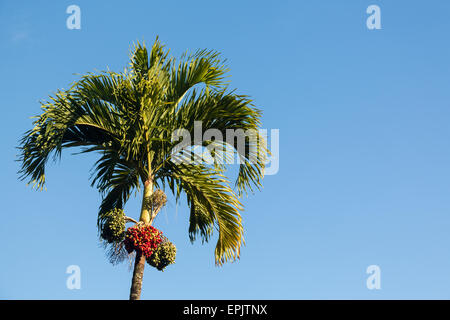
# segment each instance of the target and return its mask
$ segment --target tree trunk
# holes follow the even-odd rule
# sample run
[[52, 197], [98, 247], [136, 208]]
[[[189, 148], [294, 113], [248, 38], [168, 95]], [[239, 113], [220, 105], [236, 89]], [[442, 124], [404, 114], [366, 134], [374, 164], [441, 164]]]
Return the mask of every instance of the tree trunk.
[[[141, 291], [144, 271], [146, 260], [145, 256], [138, 252], [137, 251], [136, 255], [133, 274], [131, 287], [130, 292], [130, 300], [140, 300]], [[153, 184], [151, 180], [147, 180], [144, 185], [144, 189], [142, 205], [140, 218], [140, 222], [144, 222], [146, 224], [151, 224], [151, 219], [150, 221], [151, 214], [147, 205], [147, 200], [151, 197], [153, 190]]]
[[140, 300], [141, 290], [144, 271], [146, 260], [144, 256], [140, 253], [137, 253], [136, 255], [134, 268], [131, 288], [130, 291], [130, 300]]

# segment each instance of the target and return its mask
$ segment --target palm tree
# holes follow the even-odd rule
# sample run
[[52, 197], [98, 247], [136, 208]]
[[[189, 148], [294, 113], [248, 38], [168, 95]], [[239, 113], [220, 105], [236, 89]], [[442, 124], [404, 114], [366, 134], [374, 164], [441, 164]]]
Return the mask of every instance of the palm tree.
[[[42, 111], [33, 123], [34, 128], [25, 133], [20, 143], [21, 179], [26, 179], [41, 191], [45, 183], [45, 168], [49, 159], [57, 160], [65, 148], [81, 147], [81, 153], [96, 152], [101, 156], [93, 167], [92, 184], [103, 195], [98, 214], [98, 225], [100, 229], [108, 212], [117, 209], [122, 209], [133, 191], [143, 190], [142, 208], [139, 219], [140, 224], [151, 225], [162, 206], [151, 205], [156, 191], [170, 189], [177, 202], [184, 193], [190, 208], [189, 235], [191, 242], [199, 236], [205, 241], [209, 240], [214, 229], [218, 230], [218, 237], [215, 253], [216, 266], [239, 258], [241, 245], [243, 241], [243, 228], [240, 212], [243, 208], [239, 200], [241, 195], [261, 186], [267, 150], [264, 137], [258, 133], [261, 112], [255, 108], [249, 98], [228, 90], [226, 78], [228, 70], [217, 52], [204, 50], [182, 55], [179, 59], [172, 58], [157, 38], [149, 52], [144, 44], [137, 43], [131, 50], [130, 66], [120, 73], [106, 71], [84, 75], [67, 90], [59, 90], [42, 105]], [[195, 136], [197, 121], [201, 121], [203, 133], [210, 129], [216, 129], [225, 136], [228, 129], [241, 129], [247, 132], [254, 132], [255, 141], [249, 134], [242, 140], [234, 139], [226, 142], [214, 139], [203, 141], [183, 141], [184, 146], [180, 151], [178, 141], [173, 134], [181, 129]], [[140, 299], [145, 260], [142, 254], [136, 252], [130, 299]], [[223, 160], [224, 154], [229, 159], [229, 145], [240, 163], [235, 186], [231, 187], [225, 172], [229, 168]], [[211, 152], [212, 162], [199, 161], [198, 147], [223, 147], [224, 152]], [[126, 217], [127, 222], [136, 220]], [[243, 140], [245, 148], [239, 145]]]

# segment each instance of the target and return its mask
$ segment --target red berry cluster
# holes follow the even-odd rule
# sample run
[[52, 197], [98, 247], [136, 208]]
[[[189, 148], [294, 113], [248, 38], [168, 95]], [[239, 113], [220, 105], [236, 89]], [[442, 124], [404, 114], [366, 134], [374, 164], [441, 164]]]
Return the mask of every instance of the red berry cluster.
[[129, 228], [126, 232], [124, 243], [126, 249], [128, 253], [135, 251], [143, 254], [147, 259], [152, 255], [154, 251], [162, 241], [162, 232], [154, 227], [150, 226], [135, 225], [135, 226]]

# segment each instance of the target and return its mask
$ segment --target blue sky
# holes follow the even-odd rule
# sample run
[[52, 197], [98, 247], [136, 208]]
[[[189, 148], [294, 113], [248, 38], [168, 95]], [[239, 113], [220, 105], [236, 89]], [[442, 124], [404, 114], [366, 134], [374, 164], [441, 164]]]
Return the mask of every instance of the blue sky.
[[[263, 112], [263, 128], [280, 130], [280, 169], [278, 174], [265, 177], [263, 191], [243, 199], [246, 246], [242, 250], [240, 261], [219, 268], [214, 266], [213, 243], [191, 245], [188, 238], [188, 209], [183, 202], [177, 206], [172, 198], [155, 223], [178, 247], [177, 263], [162, 273], [147, 267], [144, 278], [142, 299], [450, 299], [450, 125], [450, 46], [447, 39], [450, 30], [449, 1], [334, 1], [163, 1], [47, 1], [21, 2], [0, 0], [0, 60], [2, 64], [0, 81], [3, 118], [1, 133], [2, 203], [0, 283], [0, 299], [128, 299], [131, 275], [126, 264], [115, 266], [109, 264], [97, 240], [96, 217], [100, 196], [89, 184], [89, 171], [96, 156], [73, 156], [67, 151], [59, 163], [48, 167], [46, 192], [36, 192], [18, 180], [16, 160], [18, 140], [31, 125], [29, 117], [39, 113], [39, 102], [60, 88], [67, 88], [82, 73], [109, 68], [120, 72], [126, 66], [132, 41], [143, 40], [151, 44], [157, 35], [178, 56], [187, 49], [207, 48], [221, 51], [231, 69], [231, 83], [240, 93], [251, 95]], [[66, 9], [71, 3], [81, 7], [81, 30], [66, 29]], [[81, 269], [81, 290], [67, 290], [66, 267], [77, 264]], [[377, 264], [381, 269], [381, 290], [367, 290], [366, 267]], [[368, 30], [366, 9], [371, 3], [381, 7], [381, 30]], [[136, 197], [125, 207], [128, 215], [138, 217], [140, 203]]]

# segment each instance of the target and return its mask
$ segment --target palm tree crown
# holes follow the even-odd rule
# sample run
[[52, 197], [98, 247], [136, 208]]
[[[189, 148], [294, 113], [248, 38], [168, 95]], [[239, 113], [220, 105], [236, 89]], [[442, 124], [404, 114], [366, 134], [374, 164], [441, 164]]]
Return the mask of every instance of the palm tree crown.
[[[100, 157], [94, 166], [92, 183], [103, 195], [98, 216], [99, 226], [106, 213], [115, 208], [123, 208], [133, 190], [139, 191], [143, 187], [147, 195], [152, 193], [153, 187], [163, 189], [169, 188], [177, 200], [184, 193], [190, 208], [189, 235], [192, 242], [199, 236], [207, 242], [215, 227], [218, 231], [218, 239], [215, 251], [215, 260], [218, 265], [239, 257], [240, 247], [243, 242], [243, 229], [240, 212], [243, 208], [239, 200], [241, 194], [261, 186], [267, 150], [264, 138], [256, 132], [258, 148], [250, 148], [254, 141], [247, 136], [244, 150], [239, 150], [236, 139], [231, 143], [239, 160], [239, 167], [235, 187], [231, 187], [229, 181], [224, 174], [227, 168], [223, 162], [217, 161], [218, 155], [212, 152], [213, 163], [181, 161], [173, 161], [175, 156], [184, 159], [199, 157], [197, 153], [188, 148], [178, 152], [175, 147], [178, 142], [173, 139], [173, 133], [182, 128], [193, 135], [196, 121], [202, 121], [202, 132], [211, 129], [217, 129], [225, 136], [227, 129], [259, 130], [261, 112], [254, 108], [250, 99], [227, 89], [227, 69], [217, 52], [203, 50], [183, 55], [180, 59], [171, 58], [157, 38], [149, 53], [145, 45], [138, 43], [132, 48], [130, 66], [120, 73], [109, 71], [85, 74], [67, 90], [58, 90], [42, 107], [42, 112], [34, 122], [34, 128], [26, 132], [20, 143], [21, 178], [28, 179], [37, 189], [42, 189], [45, 183], [45, 166], [50, 158], [57, 159], [64, 148], [82, 147], [81, 152], [98, 152]], [[213, 139], [205, 141], [191, 141], [189, 146], [230, 145]], [[154, 212], [144, 210], [139, 220], [150, 223], [154, 217]]]

